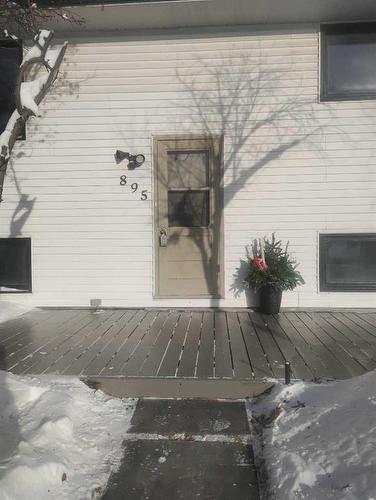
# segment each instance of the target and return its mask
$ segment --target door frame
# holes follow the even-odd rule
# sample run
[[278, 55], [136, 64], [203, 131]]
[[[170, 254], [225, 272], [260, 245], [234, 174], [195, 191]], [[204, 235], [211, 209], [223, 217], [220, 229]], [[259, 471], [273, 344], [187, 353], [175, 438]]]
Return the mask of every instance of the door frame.
[[[152, 138], [153, 143], [152, 148], [153, 159], [152, 164], [153, 186], [153, 260], [154, 264], [153, 281], [153, 299], [176, 300], [188, 300], [193, 299], [197, 300], [202, 299], [224, 299], [224, 201], [223, 190], [223, 174], [224, 170], [223, 166], [224, 136], [220, 134], [212, 135], [201, 133], [203, 134], [177, 134], [153, 135]], [[219, 268], [218, 295], [214, 296], [210, 295], [204, 295], [188, 297], [171, 296], [161, 295], [159, 291], [159, 285], [158, 281], [159, 271], [159, 249], [158, 220], [158, 181], [157, 177], [158, 169], [158, 143], [161, 141], [175, 141], [184, 140], [211, 140], [218, 151], [219, 158], [218, 163], [219, 172], [217, 180], [214, 179], [218, 202], [216, 209], [219, 213], [219, 221], [217, 221], [217, 227], [212, 229], [219, 231], [219, 241], [218, 258]]]

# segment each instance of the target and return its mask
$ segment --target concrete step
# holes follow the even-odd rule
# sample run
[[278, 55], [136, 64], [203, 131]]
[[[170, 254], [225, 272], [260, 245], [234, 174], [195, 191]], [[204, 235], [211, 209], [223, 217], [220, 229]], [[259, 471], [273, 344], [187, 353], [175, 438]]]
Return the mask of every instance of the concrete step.
[[241, 399], [258, 396], [273, 386], [272, 382], [262, 381], [225, 379], [172, 378], [164, 377], [106, 377], [94, 376], [92, 377], [82, 377], [82, 380], [91, 387], [97, 388], [110, 395], [118, 397], [157, 398], [193, 398], [216, 399]]

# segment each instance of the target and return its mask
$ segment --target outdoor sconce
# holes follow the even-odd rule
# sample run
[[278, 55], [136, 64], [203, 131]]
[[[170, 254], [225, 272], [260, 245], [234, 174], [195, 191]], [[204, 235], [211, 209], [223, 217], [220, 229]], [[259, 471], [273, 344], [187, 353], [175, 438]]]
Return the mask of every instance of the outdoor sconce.
[[125, 159], [129, 160], [128, 161], [128, 169], [135, 169], [135, 168], [140, 166], [144, 163], [145, 159], [145, 156], [141, 154], [133, 155], [129, 154], [131, 153], [120, 151], [122, 150], [117, 150], [114, 156], [115, 156], [116, 163], [118, 164]]

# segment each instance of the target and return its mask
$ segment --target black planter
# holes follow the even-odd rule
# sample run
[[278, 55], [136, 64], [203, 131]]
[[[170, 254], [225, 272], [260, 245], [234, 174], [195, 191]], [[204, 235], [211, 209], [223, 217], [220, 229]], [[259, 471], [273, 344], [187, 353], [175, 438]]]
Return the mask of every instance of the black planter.
[[282, 290], [269, 286], [265, 286], [260, 289], [260, 312], [267, 314], [275, 314], [279, 313], [280, 309], [282, 294]]

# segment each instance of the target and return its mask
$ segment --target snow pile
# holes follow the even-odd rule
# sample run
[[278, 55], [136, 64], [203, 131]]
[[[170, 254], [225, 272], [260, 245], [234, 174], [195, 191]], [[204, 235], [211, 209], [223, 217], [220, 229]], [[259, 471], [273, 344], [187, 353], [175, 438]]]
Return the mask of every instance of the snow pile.
[[32, 377], [20, 377], [0, 371], [0, 500], [24, 500], [32, 498], [44, 499], [75, 500], [99, 498], [114, 464], [121, 457], [121, 443], [130, 424], [136, 401], [131, 399], [123, 400], [111, 398], [98, 391], [93, 391], [78, 380], [73, 378], [44, 376]]
[[271, 497], [280, 500], [302, 499], [321, 500], [335, 499], [340, 500], [371, 500], [376, 498], [376, 370], [365, 375], [348, 380], [320, 385], [300, 382], [290, 386], [276, 385], [271, 394], [249, 403], [248, 409], [251, 422], [263, 425], [263, 456], [268, 474]]
[[[46, 84], [49, 77], [48, 72], [39, 77], [32, 80], [21, 83], [20, 92], [20, 98], [22, 107], [27, 109], [36, 116], [40, 116], [38, 106], [36, 99], [43, 89]], [[67, 45], [67, 41], [63, 45], [53, 48], [49, 47], [44, 56], [44, 61], [48, 64], [50, 68], [54, 67], [61, 52]], [[30, 56], [30, 52], [40, 51], [39, 58], [41, 55], [41, 49], [37, 46], [33, 46], [25, 56], [21, 66], [25, 65], [25, 62], [31, 60], [35, 55]], [[39, 40], [42, 35], [42, 46], [44, 46], [50, 33], [49, 31], [42, 30], [39, 35]]]
[[[27, 306], [11, 302], [5, 301], [0, 301], [0, 323], [4, 322], [28, 312], [31, 308]], [[3, 292], [5, 287], [0, 287]]]
[[[0, 154], [6, 159], [10, 158], [9, 157], [9, 144], [12, 133], [17, 121], [20, 117], [20, 115], [17, 110], [15, 110], [10, 117], [3, 132], [0, 135]], [[6, 148], [5, 155], [3, 151], [3, 150], [4, 146]]]
[[55, 65], [58, 58], [63, 47], [67, 45], [66, 41], [62, 46], [60, 46], [52, 48], [48, 48], [45, 57], [46, 62], [48, 63], [51, 68]]
[[40, 77], [33, 80], [21, 83], [20, 94], [21, 104], [23, 108], [26, 108], [32, 112], [35, 116], [39, 116], [39, 110], [38, 106], [36, 102], [36, 98], [42, 90], [48, 79], [48, 74], [45, 74]]
[[23, 64], [28, 61], [35, 58], [40, 58], [42, 54], [42, 50], [51, 34], [51, 32], [47, 30], [40, 30], [38, 34], [34, 37], [35, 44], [31, 47], [25, 55], [23, 59], [22, 64]]

